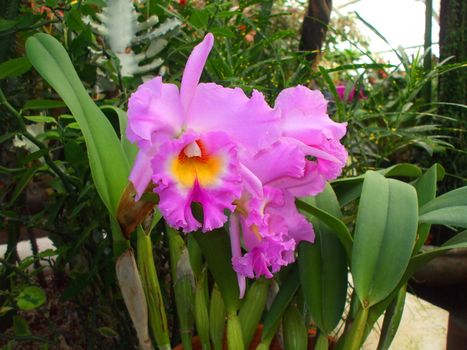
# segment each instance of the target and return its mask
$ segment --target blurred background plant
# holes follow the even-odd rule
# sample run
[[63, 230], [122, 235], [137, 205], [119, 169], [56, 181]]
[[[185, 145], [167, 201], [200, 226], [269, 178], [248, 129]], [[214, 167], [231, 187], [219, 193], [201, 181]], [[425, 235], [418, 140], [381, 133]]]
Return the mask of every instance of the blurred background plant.
[[[106, 210], [91, 179], [88, 157], [81, 128], [60, 98], [32, 68], [24, 53], [24, 41], [35, 33], [46, 32], [58, 39], [66, 49], [81, 80], [94, 101], [102, 108], [117, 132], [121, 134], [117, 110], [106, 106], [124, 107], [130, 94], [146, 77], [161, 74], [167, 82], [179, 81], [188, 54], [206, 32], [216, 35], [216, 43], [205, 70], [205, 79], [227, 86], [238, 86], [249, 92], [259, 88], [271, 102], [283, 88], [302, 84], [323, 90], [330, 102], [329, 111], [335, 120], [348, 122], [349, 130], [345, 142], [351, 158], [344, 175], [354, 176], [363, 174], [366, 170], [384, 168], [400, 163], [414, 163], [426, 168], [437, 159], [445, 166], [448, 186], [443, 191], [464, 185], [466, 179], [465, 132], [465, 99], [451, 100], [451, 90], [438, 84], [444, 79], [449, 84], [449, 77], [465, 75], [465, 56], [448, 59], [454, 52], [446, 50], [442, 59], [433, 58], [433, 67], [427, 70], [423, 62], [431, 53], [409, 56], [402, 47], [395, 49], [400, 62], [390, 65], [369, 50], [368, 40], [355, 28], [358, 21], [377, 31], [357, 15], [331, 17], [328, 24], [318, 21], [327, 31], [319, 54], [303, 46], [305, 31], [301, 31], [304, 14], [317, 9], [302, 1], [261, 1], [257, 0], [225, 2], [213, 1], [122, 1], [0, 0], [0, 109], [2, 120], [0, 127], [0, 148], [2, 163], [0, 167], [0, 240], [8, 246], [0, 262], [0, 316], [0, 344], [14, 348], [18, 343], [36, 341], [45, 347], [73, 341], [73, 348], [108, 347], [126, 349], [135, 347], [136, 336], [128, 318], [115, 278], [110, 221], [102, 214]], [[212, 344], [221, 342], [223, 329], [215, 319], [225, 317], [217, 291], [203, 269], [196, 243], [170, 232], [161, 221], [154, 226], [151, 237], [163, 297], [168, 307], [168, 324], [173, 335], [189, 333], [195, 324], [200, 335], [211, 334]], [[176, 313], [175, 298], [185, 298], [188, 308], [195, 293], [197, 310], [217, 310], [218, 314], [209, 312], [211, 330], [207, 332], [202, 320], [184, 319], [182, 313]], [[122, 21], [107, 21], [112, 12], [106, 8], [111, 4], [124, 6], [131, 10]], [[57, 298], [77, 316], [67, 322], [56, 318], [58, 305], [49, 302]], [[18, 256], [18, 241], [29, 238], [33, 256], [25, 259]], [[297, 308], [303, 310], [303, 298], [298, 294], [286, 317], [291, 324], [297, 319]], [[55, 247], [40, 253], [38, 239], [48, 235]], [[180, 277], [174, 269], [174, 264], [185, 272], [178, 287], [170, 289], [171, 281]], [[107, 35], [127, 28], [120, 44]], [[186, 263], [186, 250], [190, 250], [192, 273], [179, 261]], [[428, 101], [424, 92], [427, 85], [432, 93]], [[36, 338], [39, 323], [43, 337]], [[184, 288], [194, 283], [198, 287], [193, 290]], [[53, 273], [44, 273], [45, 265]], [[264, 293], [263, 287], [258, 287], [257, 293]], [[178, 250], [175, 258], [168, 253]], [[132, 245], [136, 246], [136, 237], [132, 237]], [[285, 283], [279, 274], [278, 283]], [[184, 340], [175, 336], [175, 342]]]

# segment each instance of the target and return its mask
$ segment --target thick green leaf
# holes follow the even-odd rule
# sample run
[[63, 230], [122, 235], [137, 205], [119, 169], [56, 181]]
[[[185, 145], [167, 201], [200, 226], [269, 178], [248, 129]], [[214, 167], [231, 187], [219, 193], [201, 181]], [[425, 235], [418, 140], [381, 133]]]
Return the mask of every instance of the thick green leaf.
[[31, 63], [29, 61], [27, 57], [21, 57], [19, 58], [14, 58], [0, 64], [0, 80], [7, 78], [21, 75], [28, 71], [31, 67]]
[[467, 205], [463, 206], [456, 206], [439, 209], [431, 211], [425, 214], [421, 215], [419, 219], [421, 223], [434, 224], [450, 225], [458, 227], [467, 228]]
[[122, 148], [126, 156], [129, 165], [132, 166], [136, 157], [138, 150], [137, 146], [129, 141], [126, 136], [126, 131], [128, 119], [127, 114], [124, 110], [114, 106], [102, 106], [100, 109], [104, 111], [109, 110], [113, 112], [117, 115], [119, 123], [120, 135], [120, 140]]
[[392, 166], [385, 169], [377, 170], [379, 171], [377, 172], [386, 177], [405, 177], [414, 178], [418, 177], [422, 174], [421, 169], [417, 166], [413, 164], [407, 163], [401, 163]]
[[236, 274], [232, 268], [231, 259], [231, 249], [229, 235], [224, 229], [217, 229], [207, 233], [198, 232], [194, 233], [196, 239], [206, 260], [209, 269], [222, 294], [226, 308], [228, 314], [236, 312], [239, 306], [239, 288]]
[[466, 229], [449, 240], [439, 247], [417, 255], [412, 258], [405, 274], [404, 278], [407, 280], [420, 268], [427, 263], [436, 257], [443, 254], [448, 251], [455, 248], [467, 248], [467, 231]]
[[[435, 164], [429, 169], [418, 179], [414, 185], [417, 192], [418, 202], [420, 207], [424, 205], [435, 198], [436, 196], [437, 181], [439, 181], [444, 175], [444, 170], [439, 164]], [[417, 236], [417, 240], [416, 244], [414, 248], [414, 252], [418, 252], [425, 242], [431, 227], [431, 224], [419, 224]]]
[[467, 186], [460, 188], [444, 194], [432, 200], [423, 206], [420, 210], [420, 217], [419, 219], [421, 223], [450, 225], [462, 227], [467, 227]]
[[396, 298], [399, 291], [413, 275], [416, 271], [433, 259], [454, 248], [467, 248], [467, 229], [452, 238], [440, 247], [419, 254], [411, 258], [410, 262], [399, 284], [387, 298], [372, 307], [371, 308], [368, 318], [367, 327], [368, 333], [372, 329], [374, 324]]
[[116, 215], [121, 195], [128, 182], [129, 166], [119, 140], [111, 124], [102, 112], [95, 104], [87, 93], [72, 65], [71, 61], [62, 45], [55, 39], [47, 34], [39, 33], [28, 39], [26, 45], [27, 56], [34, 67], [57, 92], [65, 102], [73, 114], [80, 126], [86, 142], [91, 170], [96, 187], [103, 201], [112, 215]]
[[399, 283], [409, 262], [415, 241], [417, 227], [418, 207], [415, 189], [411, 186], [397, 180], [388, 179], [373, 171], [368, 171], [365, 176], [356, 223], [353, 248], [351, 269], [355, 285], [355, 289], [360, 300], [365, 307], [373, 305], [387, 297]]
[[424, 206], [427, 203], [434, 199], [436, 195], [436, 186], [437, 182], [441, 180], [444, 176], [444, 170], [439, 164], [435, 164], [430, 168], [418, 179], [414, 185], [417, 191], [418, 202], [420, 207]]
[[308, 347], [308, 333], [302, 316], [295, 305], [290, 305], [284, 314], [282, 322], [284, 341], [284, 350], [306, 350]]
[[402, 288], [413, 275], [416, 271], [433, 259], [443, 254], [451, 249], [458, 248], [467, 248], [467, 230], [465, 230], [448, 241], [442, 246], [417, 255], [412, 257], [403, 277], [399, 284], [387, 298], [370, 308], [370, 310], [367, 322], [367, 329], [366, 334], [367, 336], [378, 319], [395, 300], [398, 296], [400, 288]]
[[[359, 176], [339, 179], [332, 182], [332, 185], [335, 191], [341, 205], [342, 206], [346, 205], [360, 196], [362, 188], [362, 183], [364, 178], [364, 174]], [[386, 177], [402, 177], [415, 178], [420, 176], [421, 172], [420, 168], [412, 164], [406, 163], [400, 163], [387, 168], [378, 170], [377, 172]]]
[[420, 211], [420, 215], [422, 215], [435, 210], [459, 206], [467, 206], [467, 186], [465, 186], [452, 191], [451, 191], [440, 196], [429, 202], [421, 207]]
[[338, 238], [344, 248], [349, 259], [350, 259], [352, 252], [353, 239], [348, 228], [340, 219], [326, 211], [314, 205], [307, 203], [302, 200], [297, 200], [296, 203], [297, 207], [303, 212], [312, 215], [327, 225]]
[[[316, 236], [314, 244], [304, 242], [300, 243], [298, 259], [301, 285], [308, 309], [319, 329], [326, 334], [330, 333], [337, 325], [341, 319], [346, 300], [347, 288], [347, 258], [345, 250], [334, 232], [322, 221], [315, 217], [311, 219]], [[316, 197], [306, 199], [309, 203], [318, 207], [339, 218], [342, 217], [337, 199], [329, 184], [324, 191]]]

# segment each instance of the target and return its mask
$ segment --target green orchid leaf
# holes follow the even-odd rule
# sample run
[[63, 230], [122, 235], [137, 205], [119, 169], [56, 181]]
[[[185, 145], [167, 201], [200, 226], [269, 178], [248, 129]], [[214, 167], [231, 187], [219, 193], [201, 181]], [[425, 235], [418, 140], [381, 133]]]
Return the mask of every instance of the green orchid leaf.
[[121, 196], [128, 181], [129, 166], [119, 140], [112, 126], [109, 121], [88, 95], [75, 70], [67, 53], [61, 44], [52, 36], [42, 33], [38, 33], [28, 39], [26, 45], [27, 56], [34, 67], [42, 76], [57, 92], [65, 102], [79, 124], [85, 138], [92, 175], [98, 192], [110, 213], [115, 217]]
[[302, 198], [296, 201], [297, 208], [299, 209], [307, 215], [311, 215], [315, 217], [328, 226], [337, 237], [344, 248], [349, 259], [350, 259], [352, 251], [353, 240], [349, 230], [345, 224], [338, 218], [325, 210], [317, 206], [310, 203], [305, 202]]
[[252, 340], [256, 331], [265, 307], [267, 300], [270, 281], [270, 280], [262, 278], [255, 280], [247, 292], [243, 303], [239, 311], [239, 318], [242, 329], [243, 340], [246, 347], [249, 347], [250, 343]]
[[270, 342], [277, 330], [277, 328], [280, 324], [280, 321], [284, 313], [297, 291], [300, 283], [298, 267], [297, 265], [293, 265], [286, 277], [268, 312], [266, 314], [264, 318], [264, 326], [261, 341], [267, 340]]
[[[343, 206], [348, 204], [359, 197], [360, 197], [364, 178], [364, 174], [359, 176], [350, 177], [334, 180], [332, 184], [341, 205]], [[417, 178], [422, 174], [421, 169], [415, 165], [407, 163], [400, 163], [387, 168], [378, 170], [377, 172], [386, 177], [398, 177]]]
[[465, 186], [452, 191], [451, 191], [440, 196], [429, 202], [421, 207], [420, 211], [420, 215], [423, 215], [429, 212], [441, 209], [452, 207], [463, 206], [467, 206], [467, 186]]
[[[414, 186], [417, 192], [418, 202], [420, 207], [424, 205], [435, 198], [436, 194], [437, 182], [441, 180], [444, 176], [444, 170], [439, 164], [435, 164], [429, 169], [415, 182]], [[430, 230], [431, 226], [430, 224], [419, 224], [417, 236], [418, 236], [416, 244], [413, 251], [418, 252], [425, 242]]]
[[[322, 332], [328, 334], [335, 328], [342, 317], [346, 300], [347, 290], [347, 256], [344, 248], [336, 235], [330, 227], [316, 217], [311, 218], [316, 236], [314, 244], [302, 242], [299, 247], [298, 261], [300, 274], [300, 279], [303, 292], [308, 309], [314, 321]], [[305, 201], [328, 212], [338, 218], [342, 217], [338, 200], [329, 184], [322, 193], [315, 197], [306, 198]]]
[[304, 350], [308, 349], [308, 334], [303, 317], [295, 305], [290, 305], [285, 312], [282, 320], [282, 324], [284, 340], [284, 350]]
[[388, 350], [395, 336], [401, 321], [404, 308], [407, 287], [405, 284], [398, 292], [396, 297], [391, 303], [385, 313], [383, 324], [377, 350]]
[[229, 235], [224, 229], [217, 229], [206, 233], [198, 232], [194, 233], [196, 239], [207, 262], [208, 268], [219, 288], [223, 297], [227, 312], [228, 313], [235, 313], [238, 309], [240, 303], [239, 296], [239, 288], [236, 274], [233, 269], [231, 261], [231, 249]]
[[432, 260], [437, 257], [452, 249], [459, 248], [467, 248], [467, 231], [466, 229], [449, 240], [441, 246], [422, 253], [420, 253], [412, 257], [408, 266], [399, 284], [387, 298], [370, 308], [367, 324], [368, 333], [372, 329], [374, 324], [396, 298], [400, 290], [414, 274], [418, 270]]
[[432, 224], [439, 224], [456, 226], [465, 228], [467, 225], [467, 186], [465, 186], [442, 195], [432, 200], [420, 208], [420, 217], [419, 219], [421, 223]]
[[418, 206], [415, 189], [410, 185], [397, 180], [388, 179], [373, 171], [368, 171], [365, 175], [355, 229], [351, 268], [357, 294], [364, 307], [372, 306], [386, 298], [399, 283], [409, 263], [415, 241], [417, 228]]
[[126, 131], [128, 120], [127, 113], [123, 110], [117, 107], [109, 105], [101, 106], [101, 110], [105, 113], [111, 112], [115, 113], [118, 119], [120, 132], [120, 140], [121, 146], [126, 156], [128, 163], [130, 167], [134, 164], [135, 159], [138, 152], [138, 147], [134, 144], [129, 141], [126, 136]]

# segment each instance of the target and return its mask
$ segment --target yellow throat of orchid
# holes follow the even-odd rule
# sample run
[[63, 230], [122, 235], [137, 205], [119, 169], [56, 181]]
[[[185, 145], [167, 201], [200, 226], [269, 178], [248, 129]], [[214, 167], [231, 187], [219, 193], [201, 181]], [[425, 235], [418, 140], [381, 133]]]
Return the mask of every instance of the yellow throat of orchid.
[[214, 156], [206, 154], [204, 146], [200, 140], [197, 140], [184, 147], [184, 148], [177, 157], [172, 160], [170, 166], [171, 172], [181, 185], [188, 188], [192, 187], [196, 179], [200, 185], [204, 187], [215, 184], [222, 169], [223, 165], [223, 159], [219, 156]]

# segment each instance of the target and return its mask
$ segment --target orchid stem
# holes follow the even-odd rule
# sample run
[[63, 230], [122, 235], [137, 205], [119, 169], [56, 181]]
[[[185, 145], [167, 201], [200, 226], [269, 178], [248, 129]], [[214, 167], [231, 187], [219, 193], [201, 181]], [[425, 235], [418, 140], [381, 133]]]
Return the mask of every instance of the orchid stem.
[[245, 349], [241, 327], [240, 322], [238, 316], [236, 312], [230, 312], [227, 317], [227, 342], [229, 350], [243, 350]]
[[145, 233], [140, 225], [137, 230], [137, 263], [147, 301], [149, 314], [149, 325], [152, 333], [158, 345], [159, 349], [170, 349], [170, 340], [165, 309], [153, 257], [152, 248], [152, 244], [150, 235]]
[[369, 311], [369, 307], [361, 307], [358, 312], [354, 321], [350, 328], [349, 333], [346, 339], [342, 350], [358, 350], [361, 346], [364, 339], [365, 330], [367, 322]]

